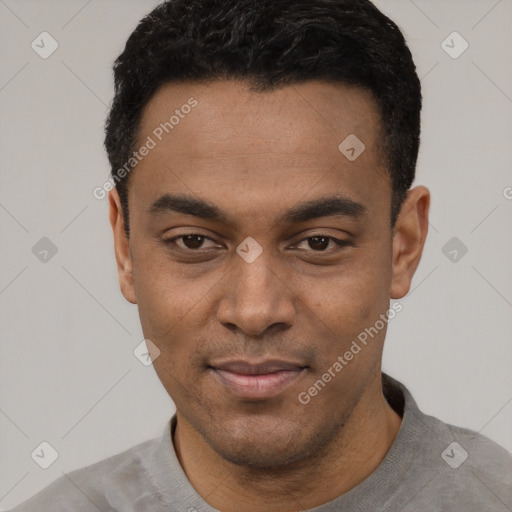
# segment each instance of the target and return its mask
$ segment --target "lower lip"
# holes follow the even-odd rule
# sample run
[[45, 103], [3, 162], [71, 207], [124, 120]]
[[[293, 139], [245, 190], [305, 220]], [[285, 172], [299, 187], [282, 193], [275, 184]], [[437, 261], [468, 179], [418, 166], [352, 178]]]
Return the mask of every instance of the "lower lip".
[[264, 399], [276, 396], [297, 381], [304, 371], [304, 369], [298, 368], [295, 370], [284, 370], [269, 374], [255, 375], [238, 374], [234, 372], [213, 368], [213, 372], [218, 376], [223, 384], [232, 392], [240, 398], [251, 399]]

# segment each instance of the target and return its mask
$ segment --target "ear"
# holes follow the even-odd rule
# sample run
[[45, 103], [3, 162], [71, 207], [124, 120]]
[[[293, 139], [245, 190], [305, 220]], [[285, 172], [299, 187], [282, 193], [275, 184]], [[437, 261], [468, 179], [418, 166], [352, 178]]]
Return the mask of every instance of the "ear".
[[430, 202], [430, 192], [425, 186], [419, 186], [409, 190], [396, 222], [393, 238], [393, 252], [392, 277], [390, 295], [392, 299], [398, 299], [404, 297], [409, 291], [412, 279], [420, 261], [428, 230], [428, 217]]
[[114, 245], [120, 285], [122, 293], [126, 300], [134, 304], [137, 302], [133, 283], [133, 269], [130, 248], [130, 242], [125, 230], [125, 226], [121, 202], [117, 191], [114, 187], [109, 193], [109, 215], [114, 237]]

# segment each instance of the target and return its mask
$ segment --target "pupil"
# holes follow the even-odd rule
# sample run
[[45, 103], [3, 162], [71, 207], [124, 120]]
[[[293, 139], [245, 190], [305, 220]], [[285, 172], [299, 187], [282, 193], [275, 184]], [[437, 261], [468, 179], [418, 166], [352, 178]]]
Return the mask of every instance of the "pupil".
[[327, 248], [329, 243], [329, 239], [327, 237], [323, 237], [315, 236], [316, 237], [311, 237], [309, 238], [308, 243], [310, 247], [311, 248], [315, 250], [323, 250]]
[[183, 238], [184, 244], [188, 247], [186, 248], [195, 249], [200, 248], [202, 244], [203, 238], [202, 236], [198, 235], [188, 235]]

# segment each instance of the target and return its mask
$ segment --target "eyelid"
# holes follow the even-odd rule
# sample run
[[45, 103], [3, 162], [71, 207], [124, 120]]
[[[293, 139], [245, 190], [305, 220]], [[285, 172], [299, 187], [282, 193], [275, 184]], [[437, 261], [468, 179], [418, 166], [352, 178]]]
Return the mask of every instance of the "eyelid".
[[[323, 234], [317, 233], [319, 234], [313, 234], [303, 238], [295, 243], [293, 247], [295, 247], [299, 244], [308, 240], [312, 238], [326, 238], [335, 243], [338, 248], [341, 248], [349, 245], [353, 245], [353, 242], [350, 240], [342, 239], [329, 235]], [[323, 252], [327, 252], [327, 250], [323, 251], [311, 251], [320, 253]]]
[[[220, 245], [217, 241], [210, 237], [201, 233], [195, 232], [183, 233], [185, 234], [176, 235], [170, 238], [163, 238], [163, 242], [169, 245], [169, 244], [173, 243], [177, 240], [182, 239], [189, 236], [197, 236], [214, 243], [218, 246]], [[193, 252], [198, 252], [205, 248], [200, 248], [195, 250], [186, 248], [184, 249]]]
[[[292, 237], [298, 239], [297, 243], [314, 237], [323, 237], [338, 241], [342, 243], [349, 243], [353, 241], [356, 235], [345, 230], [340, 230], [339, 228], [317, 227], [305, 229]], [[333, 231], [333, 230], [337, 232], [338, 236], [329, 233], [329, 231]]]

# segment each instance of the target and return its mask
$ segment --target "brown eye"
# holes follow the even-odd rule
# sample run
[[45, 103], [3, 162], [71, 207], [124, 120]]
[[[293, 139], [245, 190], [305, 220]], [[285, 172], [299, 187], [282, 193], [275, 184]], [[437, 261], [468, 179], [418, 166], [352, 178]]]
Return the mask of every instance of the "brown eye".
[[328, 248], [331, 238], [322, 236], [316, 236], [312, 237], [308, 237], [308, 244], [310, 248], [316, 251], [322, 251]]
[[170, 238], [161, 240], [170, 257], [179, 262], [186, 263], [199, 263], [216, 258], [221, 254], [224, 247], [208, 236], [195, 232], [191, 232]]
[[180, 237], [182, 240], [185, 247], [189, 249], [197, 249], [201, 248], [206, 237], [199, 235], [188, 235]]
[[330, 254], [337, 250], [340, 250], [348, 246], [353, 245], [349, 240], [341, 240], [328, 235], [318, 234], [302, 239], [296, 247], [307, 252], [314, 253], [318, 253], [323, 252], [327, 254]]
[[177, 236], [170, 239], [163, 240], [164, 244], [168, 246], [169, 249], [174, 250], [179, 250], [183, 252], [198, 252], [219, 248], [215, 241], [208, 237], [197, 233], [188, 234]]

